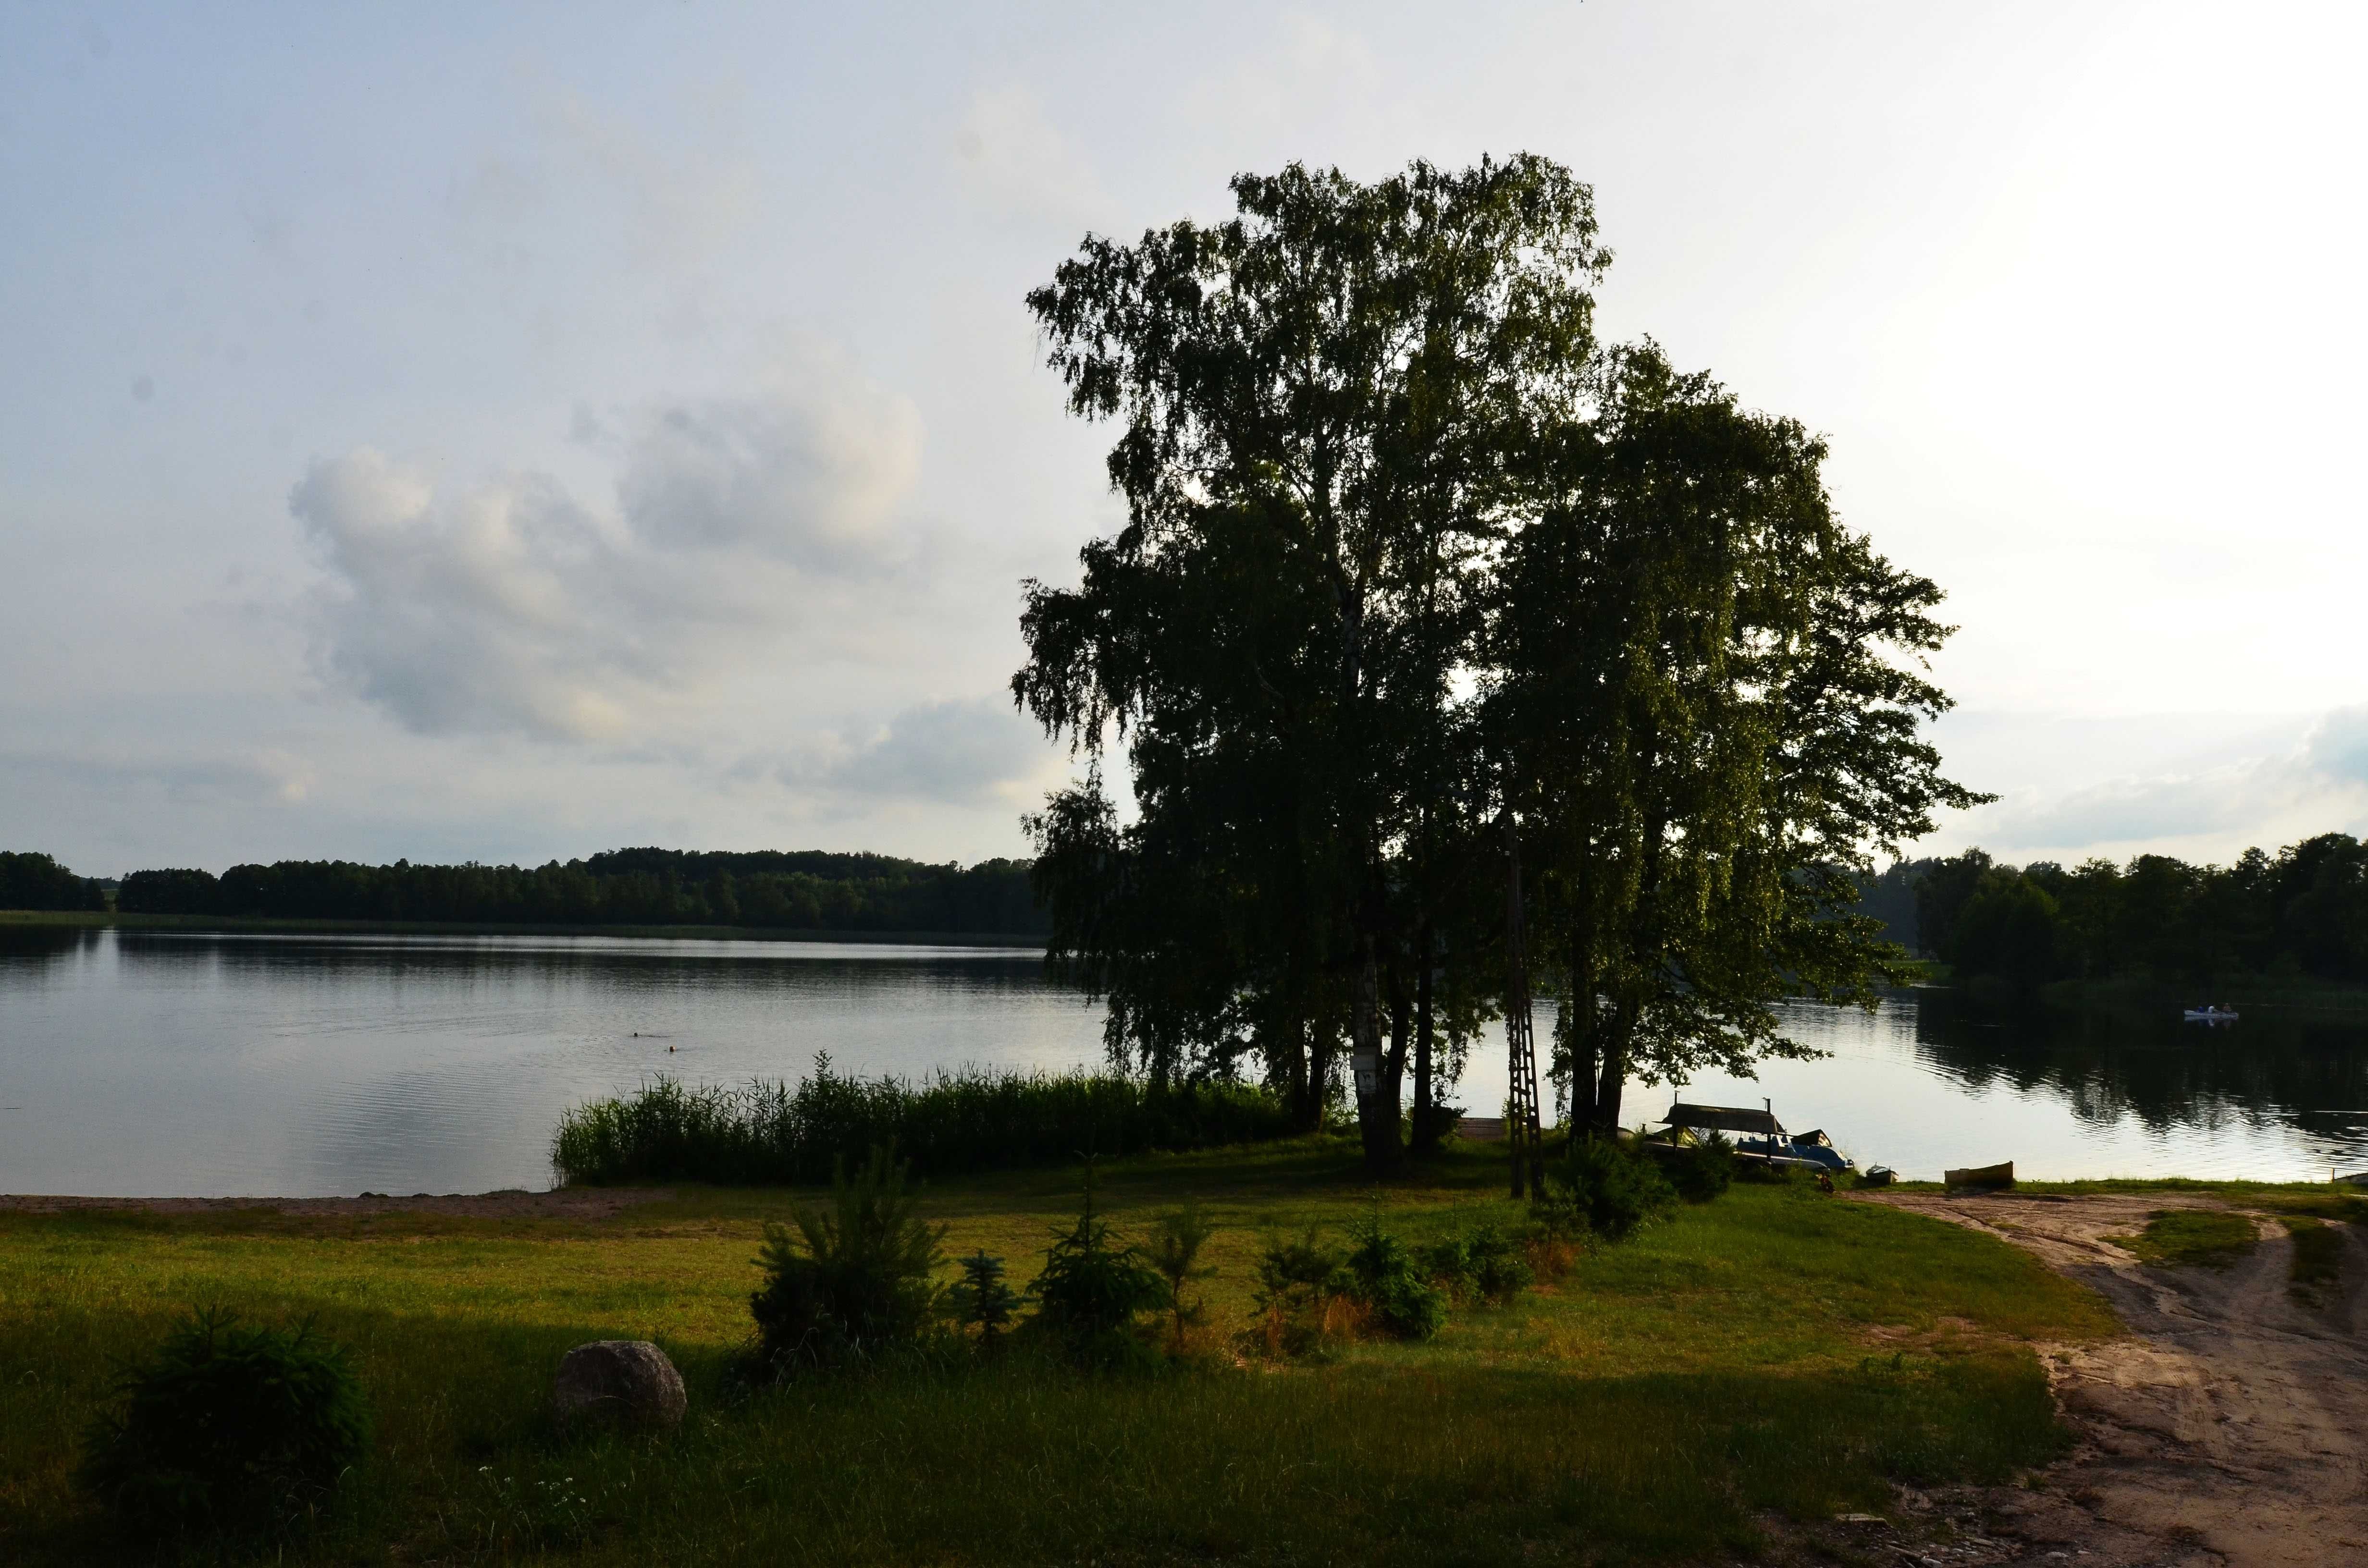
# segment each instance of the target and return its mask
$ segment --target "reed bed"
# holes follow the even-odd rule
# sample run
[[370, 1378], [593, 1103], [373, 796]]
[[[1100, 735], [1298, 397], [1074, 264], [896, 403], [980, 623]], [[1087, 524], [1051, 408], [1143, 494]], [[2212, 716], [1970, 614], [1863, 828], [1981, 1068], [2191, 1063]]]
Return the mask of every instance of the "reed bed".
[[758, 1080], [741, 1086], [689, 1085], [662, 1075], [631, 1094], [591, 1101], [565, 1113], [552, 1141], [552, 1163], [563, 1184], [594, 1186], [689, 1181], [725, 1186], [787, 1186], [827, 1181], [837, 1162], [859, 1163], [872, 1147], [892, 1143], [919, 1174], [933, 1176], [1063, 1164], [1085, 1157], [1187, 1151], [1284, 1138], [1293, 1131], [1280, 1099], [1255, 1085], [1219, 1083], [1160, 1085], [1110, 1072], [1053, 1074], [963, 1066], [920, 1080], [841, 1076], [824, 1055], [798, 1084]]

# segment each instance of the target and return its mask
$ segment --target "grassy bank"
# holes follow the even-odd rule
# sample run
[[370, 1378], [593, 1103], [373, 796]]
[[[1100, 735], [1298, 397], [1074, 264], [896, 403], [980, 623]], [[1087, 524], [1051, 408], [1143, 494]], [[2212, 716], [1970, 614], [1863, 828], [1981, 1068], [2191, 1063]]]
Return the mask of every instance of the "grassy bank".
[[[2059, 1437], [2030, 1342], [2111, 1332], [2103, 1304], [2006, 1244], [1921, 1217], [1782, 1187], [1736, 1187], [1499, 1309], [1461, 1309], [1436, 1342], [1358, 1346], [1334, 1364], [1272, 1369], [1223, 1359], [1147, 1380], [1095, 1381], [1025, 1360], [813, 1381], [735, 1403], [725, 1397], [725, 1362], [744, 1336], [758, 1226], [796, 1199], [780, 1191], [694, 1189], [598, 1221], [284, 1215], [265, 1210], [181, 1216], [0, 1214], [0, 1561], [104, 1561], [108, 1548], [65, 1483], [76, 1437], [119, 1359], [142, 1352], [185, 1304], [219, 1301], [270, 1322], [307, 1316], [353, 1349], [380, 1415], [375, 1448], [334, 1525], [291, 1550], [296, 1562], [1273, 1562], [1476, 1563], [1696, 1557], [1752, 1551], [1768, 1518], [1888, 1508], [1891, 1481], [1998, 1480], [2054, 1452]], [[1325, 1141], [1123, 1162], [1106, 1172], [1102, 1201], [1122, 1233], [1138, 1235], [1159, 1208], [1195, 1197], [1218, 1213], [1209, 1308], [1219, 1330], [1246, 1323], [1262, 1234], [1307, 1223], [1340, 1226], [1375, 1201], [1348, 1147]], [[542, 1414], [552, 1370], [567, 1346], [597, 1337], [655, 1337], [678, 1360], [693, 1390], [691, 1419], [669, 1437], [564, 1437]], [[1024, 1279], [1077, 1195], [1074, 1170], [974, 1177], [928, 1189], [951, 1252], [999, 1252]], [[1417, 1242], [1479, 1219], [1513, 1220], [1495, 1151], [1463, 1153], [1379, 1193], [1387, 1222]]]
[[519, 924], [311, 919], [48, 911], [0, 911], [0, 926], [250, 933], [556, 936], [719, 940], [819, 942], [996, 947], [1036, 951], [1044, 946], [1042, 937], [976, 932], [814, 929], [730, 926], [651, 925]]

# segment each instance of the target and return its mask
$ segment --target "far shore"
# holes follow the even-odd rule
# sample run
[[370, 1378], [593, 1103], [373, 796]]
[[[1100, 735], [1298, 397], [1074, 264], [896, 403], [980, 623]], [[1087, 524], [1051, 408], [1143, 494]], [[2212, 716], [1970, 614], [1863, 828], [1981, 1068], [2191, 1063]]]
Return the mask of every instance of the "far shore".
[[898, 931], [756, 927], [731, 926], [535, 924], [281, 918], [51, 911], [0, 910], [0, 927], [103, 928], [232, 933], [533, 936], [568, 936], [637, 938], [973, 947], [1041, 950], [1046, 944], [1042, 935], [945, 931]]

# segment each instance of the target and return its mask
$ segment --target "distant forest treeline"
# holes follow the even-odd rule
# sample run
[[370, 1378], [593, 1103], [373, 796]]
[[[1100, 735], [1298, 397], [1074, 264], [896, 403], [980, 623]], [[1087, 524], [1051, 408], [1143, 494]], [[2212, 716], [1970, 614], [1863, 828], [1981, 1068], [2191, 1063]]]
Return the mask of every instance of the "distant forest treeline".
[[1048, 927], [1032, 897], [1027, 862], [996, 858], [973, 866], [935, 865], [870, 854], [813, 851], [731, 853], [634, 848], [533, 868], [473, 864], [373, 866], [340, 861], [292, 861], [233, 867], [219, 877], [200, 869], [134, 871], [121, 881], [115, 906], [123, 913], [280, 918], [549, 925], [705, 925], [842, 931], [1042, 935]]
[[89, 912], [107, 908], [104, 886], [97, 881], [76, 876], [47, 854], [0, 851], [0, 909]]
[[1991, 977], [2026, 987], [2061, 980], [2097, 980], [2126, 975], [2198, 983], [2251, 977], [2368, 983], [2368, 846], [2340, 832], [2314, 836], [2271, 854], [2250, 848], [2229, 866], [2196, 866], [2168, 856], [2142, 855], [2123, 865], [2095, 858], [2070, 869], [2047, 861], [2019, 868], [1997, 862], [1985, 851], [1898, 863], [1863, 887], [1860, 911], [1886, 922], [1895, 940], [1944, 960], [1963, 978]]

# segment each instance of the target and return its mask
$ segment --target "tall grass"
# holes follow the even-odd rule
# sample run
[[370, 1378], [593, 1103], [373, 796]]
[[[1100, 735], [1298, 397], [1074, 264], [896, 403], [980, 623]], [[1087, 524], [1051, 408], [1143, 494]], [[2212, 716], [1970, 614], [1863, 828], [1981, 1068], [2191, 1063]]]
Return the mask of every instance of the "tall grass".
[[800, 1083], [753, 1081], [745, 1086], [689, 1085], [660, 1076], [629, 1095], [592, 1101], [565, 1112], [552, 1142], [552, 1165], [569, 1186], [691, 1181], [731, 1186], [779, 1186], [827, 1181], [838, 1158], [859, 1165], [872, 1147], [892, 1142], [919, 1175], [939, 1175], [1064, 1163], [1089, 1153], [1106, 1157], [1156, 1151], [1182, 1151], [1286, 1137], [1292, 1131], [1281, 1102], [1259, 1088], [1224, 1083], [1162, 1086], [1114, 1074], [1049, 1074], [970, 1067], [937, 1072], [920, 1084], [892, 1076], [862, 1079], [839, 1075], [824, 1054]]

